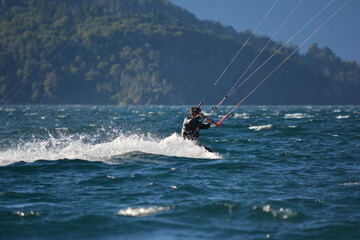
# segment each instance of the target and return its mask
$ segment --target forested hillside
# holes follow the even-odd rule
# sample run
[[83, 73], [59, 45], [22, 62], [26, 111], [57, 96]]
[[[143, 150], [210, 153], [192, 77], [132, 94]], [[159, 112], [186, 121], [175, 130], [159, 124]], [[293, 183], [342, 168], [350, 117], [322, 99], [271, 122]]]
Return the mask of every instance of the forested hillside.
[[[0, 5], [0, 95], [1, 103], [54, 104], [197, 104], [206, 92], [210, 92], [206, 105], [216, 103], [229, 89], [268, 40], [267, 37], [254, 36], [247, 45], [221, 81], [214, 90], [209, 91], [212, 85], [251, 33], [251, 32], [236, 33], [231, 27], [224, 27], [217, 23], [198, 20], [191, 14], [165, 0], [101, 0], [93, 1], [81, 0], [77, 1], [65, 0], [1, 0]], [[245, 103], [250, 104], [360, 104], [360, 71], [358, 63], [345, 61], [339, 58], [327, 47], [321, 49], [314, 43], [304, 56], [296, 54], [257, 90]], [[284, 48], [228, 100], [228, 104], [236, 103], [243, 97], [284, 59], [294, 48]], [[271, 42], [252, 70], [258, 66], [280, 47], [281, 43]]]

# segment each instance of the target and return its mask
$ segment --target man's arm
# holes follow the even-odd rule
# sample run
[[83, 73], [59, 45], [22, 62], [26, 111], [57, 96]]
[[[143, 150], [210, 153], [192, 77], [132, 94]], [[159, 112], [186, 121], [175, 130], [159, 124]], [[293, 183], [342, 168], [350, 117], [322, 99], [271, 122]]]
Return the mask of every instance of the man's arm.
[[201, 127], [203, 129], [208, 129], [210, 127], [211, 123], [214, 123], [216, 125], [214, 121], [212, 119], [208, 118], [207, 118], [202, 114], [204, 113], [201, 113], [197, 116], [204, 118], [206, 118], [206, 120], [208, 124], [202, 124]]

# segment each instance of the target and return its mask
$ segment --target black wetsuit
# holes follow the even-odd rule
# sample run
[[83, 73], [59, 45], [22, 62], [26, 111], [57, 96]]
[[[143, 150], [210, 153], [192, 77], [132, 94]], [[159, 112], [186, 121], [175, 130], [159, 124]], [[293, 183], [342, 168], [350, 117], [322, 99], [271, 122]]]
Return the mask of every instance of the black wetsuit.
[[199, 137], [199, 130], [202, 129], [208, 129], [210, 126], [210, 124], [201, 124], [203, 123], [199, 121], [201, 117], [197, 116], [195, 117], [189, 117], [185, 118], [183, 122], [182, 129], [181, 133], [182, 137], [187, 139], [194, 140], [196, 141]]

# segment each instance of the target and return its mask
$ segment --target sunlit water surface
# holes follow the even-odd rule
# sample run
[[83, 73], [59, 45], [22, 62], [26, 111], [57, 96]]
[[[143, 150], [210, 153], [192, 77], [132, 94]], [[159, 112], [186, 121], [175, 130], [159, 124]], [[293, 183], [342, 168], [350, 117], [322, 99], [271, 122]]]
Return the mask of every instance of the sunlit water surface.
[[[2, 106], [0, 113], [0, 239], [359, 239], [360, 232], [360, 106], [303, 106], [277, 107], [245, 106], [239, 108], [224, 121], [220, 128], [213, 127], [201, 131], [201, 144], [211, 148], [215, 153], [207, 152], [204, 148], [179, 137], [177, 129], [191, 106], [114, 107], [102, 106]], [[232, 108], [223, 106], [211, 117], [217, 121]], [[203, 107], [205, 115], [211, 111], [210, 107]]]

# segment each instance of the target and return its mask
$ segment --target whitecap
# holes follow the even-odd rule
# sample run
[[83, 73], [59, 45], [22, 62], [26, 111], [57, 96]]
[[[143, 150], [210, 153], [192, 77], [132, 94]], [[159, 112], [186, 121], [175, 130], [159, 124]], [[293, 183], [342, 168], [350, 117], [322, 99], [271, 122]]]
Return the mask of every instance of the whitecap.
[[249, 119], [250, 118], [249, 114], [245, 113], [240, 113], [242, 114], [238, 113], [235, 113], [234, 116], [235, 119], [239, 118], [242, 119]]
[[308, 117], [312, 117], [311, 116], [303, 113], [293, 113], [291, 114], [285, 114], [284, 118], [287, 119], [300, 119]]
[[355, 186], [360, 185], [360, 182], [351, 182], [347, 183], [343, 183], [339, 185], [346, 186]]
[[269, 129], [273, 127], [273, 125], [271, 124], [267, 124], [269, 125], [254, 126], [250, 126], [249, 129], [253, 130], [258, 131], [265, 129]]
[[202, 113], [206, 116], [210, 114], [211, 113], [203, 110]]
[[346, 119], [350, 117], [350, 115], [343, 115], [345, 116], [340, 115], [335, 117], [337, 118], [335, 119]]
[[143, 207], [133, 208], [129, 207], [126, 209], [120, 209], [117, 214], [120, 215], [124, 216], [141, 217], [150, 215], [158, 213], [164, 211], [170, 210], [172, 208], [168, 206], [163, 207], [161, 206], [152, 206], [150, 207]]

